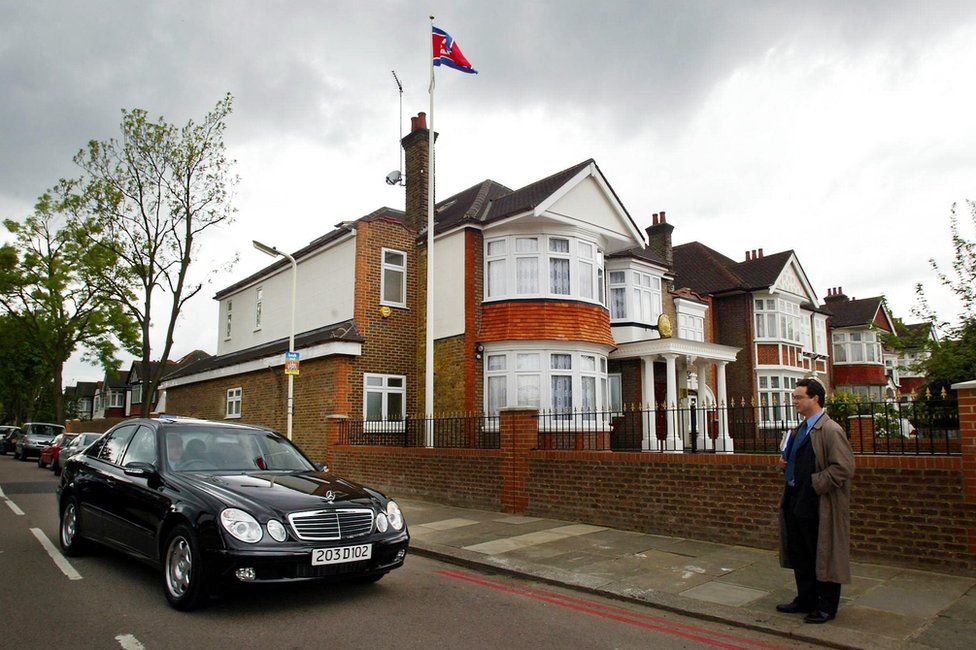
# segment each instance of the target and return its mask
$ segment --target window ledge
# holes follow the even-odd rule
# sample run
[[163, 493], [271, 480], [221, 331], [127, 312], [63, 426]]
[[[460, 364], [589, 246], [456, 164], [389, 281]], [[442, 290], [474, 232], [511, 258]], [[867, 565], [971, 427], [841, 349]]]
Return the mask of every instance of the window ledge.
[[225, 415], [225, 418], [223, 419], [240, 419], [242, 415], [238, 414], [233, 414], [235, 415]]
[[380, 306], [386, 306], [400, 309], [409, 310], [409, 307], [404, 303], [396, 303], [392, 302], [380, 301]]

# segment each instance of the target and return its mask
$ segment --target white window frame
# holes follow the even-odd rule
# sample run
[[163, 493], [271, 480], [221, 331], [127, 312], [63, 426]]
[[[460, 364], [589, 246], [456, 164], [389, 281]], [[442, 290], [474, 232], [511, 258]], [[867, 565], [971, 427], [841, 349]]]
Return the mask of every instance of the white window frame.
[[[663, 311], [663, 275], [646, 267], [638, 268], [630, 266], [627, 267], [606, 269], [608, 281], [607, 306], [610, 311], [610, 322], [619, 324], [634, 323], [654, 325]], [[615, 307], [614, 294], [620, 295], [621, 291], [623, 295], [623, 314]]]
[[125, 408], [125, 389], [109, 389], [108, 392], [107, 408]]
[[813, 320], [813, 353], [820, 355], [829, 355], [830, 351], [827, 341], [827, 332], [826, 317], [818, 315], [814, 315]]
[[884, 365], [884, 357], [880, 338], [876, 332], [871, 330], [849, 330], [847, 331], [834, 331], [831, 338], [834, 357], [834, 364], [845, 365]]
[[793, 423], [796, 417], [792, 404], [792, 394], [797, 382], [803, 377], [799, 375], [765, 371], [758, 373], [757, 381], [759, 400], [759, 416], [760, 424], [773, 425], [784, 422]]
[[[401, 427], [406, 417], [407, 397], [407, 379], [405, 375], [398, 375], [374, 373], [363, 373], [363, 405], [362, 409], [364, 422], [383, 423], [398, 423]], [[368, 393], [381, 393], [381, 413], [383, 417], [378, 420], [369, 420], [367, 412], [368, 402]], [[389, 394], [398, 394], [402, 396], [401, 403], [401, 414], [399, 420], [387, 420]], [[381, 386], [369, 386], [369, 379], [380, 379]], [[400, 381], [400, 387], [389, 385], [392, 378]], [[383, 430], [390, 430], [385, 425]]]
[[225, 419], [237, 419], [241, 418], [242, 410], [242, 387], [235, 387], [226, 390], [225, 414]]
[[[627, 321], [628, 317], [628, 299], [629, 293], [627, 283], [627, 271], [622, 269], [620, 270], [610, 270], [607, 272], [608, 278], [609, 293], [608, 298], [608, 307], [610, 311], [611, 321]], [[614, 300], [614, 294], [623, 296], [622, 307], [622, 314], [619, 310], [620, 304]]]
[[[407, 253], [401, 250], [383, 247], [381, 250], [380, 281], [380, 304], [395, 307], [406, 307], [407, 279], [407, 268], [408, 260]], [[388, 270], [395, 273], [399, 273], [401, 278], [401, 301], [396, 301], [386, 300], [386, 276]], [[397, 265], [386, 261], [387, 252], [402, 255], [403, 261], [402, 265]]]
[[140, 382], [133, 386], [130, 392], [130, 404], [141, 404], [142, 400], [142, 394], [143, 384]]
[[262, 329], [263, 301], [263, 286], [257, 286], [255, 292], [254, 331], [258, 331]]
[[233, 300], [228, 300], [227, 305], [225, 321], [225, 340], [230, 340], [232, 335], [232, 314]]
[[[490, 370], [486, 361], [484, 374], [486, 387], [491, 377], [507, 377], [505, 392], [507, 403], [496, 407], [537, 407], [544, 411], [552, 409], [552, 376], [571, 376], [571, 390], [572, 408], [577, 411], [583, 407], [583, 377], [592, 378], [594, 382], [594, 392], [595, 408], [589, 410], [603, 412], [609, 409], [607, 361], [606, 352], [588, 349], [549, 347], [545, 348], [512, 346], [508, 347], [491, 347], [485, 351], [486, 360], [493, 357], [505, 356], [505, 360], [498, 369]], [[518, 391], [519, 383], [527, 380], [537, 385], [539, 395], [538, 404], [524, 400], [520, 403]], [[570, 369], [553, 368], [555, 355], [571, 355]], [[490, 412], [495, 405], [488, 405], [489, 395], [486, 388], [484, 397], [485, 411]], [[523, 364], [519, 366], [519, 355], [523, 355]], [[591, 358], [593, 362], [585, 361], [584, 357]], [[533, 358], [537, 363], [529, 363]]]
[[[484, 243], [485, 301], [540, 298], [574, 300], [603, 305], [607, 304], [603, 281], [605, 270], [604, 253], [596, 241], [571, 234], [519, 233], [487, 238]], [[552, 260], [568, 260], [569, 270], [569, 293], [554, 293], [551, 281], [551, 268]], [[537, 285], [533, 292], [530, 287], [520, 287], [518, 275], [519, 264], [526, 265], [532, 259], [536, 259]], [[536, 240], [536, 251], [519, 250], [520, 240]], [[569, 251], [552, 251], [553, 240], [567, 240]], [[585, 270], [590, 280], [581, 283], [581, 274]], [[590, 288], [588, 295], [583, 295], [584, 285]]]
[[803, 345], [803, 331], [801, 325], [801, 310], [798, 302], [762, 295], [756, 295], [753, 301], [753, 306], [755, 333], [755, 339], [761, 341], [779, 341], [799, 345]]
[[684, 313], [678, 312], [678, 338], [695, 341], [704, 341], [704, 317], [694, 314]]

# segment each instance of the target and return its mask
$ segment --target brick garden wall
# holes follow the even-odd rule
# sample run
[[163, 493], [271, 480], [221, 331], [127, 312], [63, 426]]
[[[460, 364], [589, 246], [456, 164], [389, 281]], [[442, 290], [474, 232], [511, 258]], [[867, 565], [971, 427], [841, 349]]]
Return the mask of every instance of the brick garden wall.
[[[777, 509], [782, 492], [782, 474], [777, 470], [775, 456], [753, 455], [705, 455], [591, 454], [575, 452], [533, 452], [528, 461], [528, 514], [579, 521], [651, 533], [773, 549], [778, 547]], [[860, 456], [852, 490], [852, 554], [856, 559], [895, 562], [907, 565], [976, 571], [976, 557], [967, 540], [976, 515], [976, 508], [964, 502], [961, 458], [895, 458]]]
[[373, 447], [341, 447], [330, 456], [334, 469], [345, 478], [355, 480], [379, 489], [391, 497], [410, 496], [451, 505], [501, 510], [502, 476], [501, 470], [502, 454], [496, 451]]

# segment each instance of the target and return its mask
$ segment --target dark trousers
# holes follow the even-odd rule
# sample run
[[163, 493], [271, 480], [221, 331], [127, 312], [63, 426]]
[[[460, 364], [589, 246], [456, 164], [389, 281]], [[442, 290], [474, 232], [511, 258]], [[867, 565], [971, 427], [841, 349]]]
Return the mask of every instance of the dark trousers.
[[818, 581], [816, 577], [816, 561], [818, 530], [818, 516], [799, 517], [794, 514], [794, 503], [788, 487], [784, 511], [789, 559], [794, 571], [799, 604], [804, 608], [817, 609], [836, 616], [842, 587], [839, 583]]

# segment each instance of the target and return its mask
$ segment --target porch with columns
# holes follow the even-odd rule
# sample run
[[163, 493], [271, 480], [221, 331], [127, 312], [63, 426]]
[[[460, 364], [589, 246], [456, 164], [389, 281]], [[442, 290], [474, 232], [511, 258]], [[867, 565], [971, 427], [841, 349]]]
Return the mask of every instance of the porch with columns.
[[[726, 384], [726, 365], [735, 361], [739, 348], [712, 343], [671, 338], [662, 338], [621, 344], [609, 357], [611, 361], [640, 360], [641, 401], [644, 406], [642, 449], [657, 449], [659, 423], [656, 414], [663, 408], [665, 432], [664, 451], [671, 453], [683, 453], [687, 447], [706, 449], [714, 427], [714, 450], [719, 453], [732, 453], [734, 449], [729, 430]], [[665, 388], [663, 396], [656, 391], [655, 362], [664, 362]], [[707, 380], [713, 368], [715, 373], [714, 393], [709, 387]], [[716, 422], [711, 423], [705, 414], [709, 408], [717, 415]], [[691, 419], [692, 426], [684, 427], [678, 418]], [[693, 401], [690, 391], [697, 393]]]

